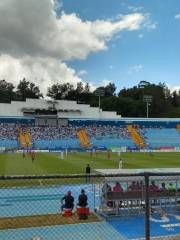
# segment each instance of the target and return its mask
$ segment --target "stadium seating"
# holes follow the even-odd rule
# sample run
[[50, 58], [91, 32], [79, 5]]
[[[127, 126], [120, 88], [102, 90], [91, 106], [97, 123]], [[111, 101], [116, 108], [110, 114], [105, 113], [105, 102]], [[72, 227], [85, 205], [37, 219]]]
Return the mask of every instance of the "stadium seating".
[[11, 148], [12, 149], [13, 148], [17, 149], [18, 145], [18, 141], [16, 140], [0, 140], [0, 147]]
[[[177, 127], [177, 123], [171, 124], [163, 122], [161, 127], [160, 122], [150, 122], [144, 121], [134, 124], [125, 124], [125, 122], [111, 121], [89, 121], [83, 122], [79, 121], [69, 121], [69, 126], [35, 126], [35, 124], [25, 124], [9, 122], [5, 123], [0, 121], [0, 147], [11, 148], [15, 148], [15, 149], [23, 147], [20, 141], [19, 133], [21, 128], [28, 135], [28, 139], [25, 140], [27, 147], [30, 146], [35, 149], [46, 149], [50, 150], [67, 149], [78, 149], [82, 148], [82, 142], [78, 135], [78, 130], [82, 129], [86, 134], [88, 144], [84, 147], [105, 148], [108, 149], [112, 147], [125, 147], [129, 149], [136, 149], [140, 147], [152, 148], [159, 149], [159, 148], [180, 147], [180, 132]], [[131, 134], [128, 130], [128, 126], [134, 126], [134, 128], [142, 139], [143, 143], [143, 146], [139, 146]]]
[[154, 128], [150, 129], [146, 129], [144, 133], [145, 141], [148, 146], [153, 148], [164, 147], [175, 147], [180, 146], [180, 135], [178, 131], [174, 128]]

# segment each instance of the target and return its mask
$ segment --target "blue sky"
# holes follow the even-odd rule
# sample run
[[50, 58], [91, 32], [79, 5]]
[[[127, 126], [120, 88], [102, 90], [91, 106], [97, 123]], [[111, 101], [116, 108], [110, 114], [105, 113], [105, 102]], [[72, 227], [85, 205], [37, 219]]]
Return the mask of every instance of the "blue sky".
[[92, 82], [97, 86], [108, 80], [114, 82], [118, 90], [124, 87], [127, 88], [138, 84], [142, 80], [146, 80], [155, 83], [164, 82], [172, 88], [180, 86], [179, 78], [180, 74], [180, 17], [180, 0], [146, 0], [142, 1], [136, 0], [93, 0], [89, 1], [83, 0], [61, 0], [63, 11], [67, 14], [76, 13], [78, 17], [85, 21], [107, 20], [115, 21], [119, 15], [131, 14], [136, 12], [148, 15], [152, 25], [153, 25], [152, 29], [142, 28], [136, 31], [122, 31], [113, 36], [106, 44], [108, 49], [102, 51], [98, 51], [94, 53], [89, 54], [86, 59], [81, 60], [77, 59], [68, 61], [68, 65], [77, 71], [87, 71], [83, 76], [83, 80]]

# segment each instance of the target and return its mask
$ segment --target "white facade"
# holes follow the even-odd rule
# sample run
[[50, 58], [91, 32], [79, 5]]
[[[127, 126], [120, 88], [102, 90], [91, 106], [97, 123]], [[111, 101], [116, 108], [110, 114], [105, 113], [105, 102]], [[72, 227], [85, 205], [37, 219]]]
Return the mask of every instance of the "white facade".
[[103, 111], [97, 107], [90, 107], [89, 105], [85, 104], [77, 104], [77, 102], [75, 101], [61, 100], [52, 101], [54, 100], [34, 99], [26, 99], [26, 101], [13, 101], [10, 103], [0, 103], [0, 116], [9, 117], [9, 116], [22, 117], [24, 116], [24, 110], [31, 110], [40, 109], [47, 110], [53, 107], [55, 107], [57, 111], [58, 118], [78, 118], [83, 119], [90, 118], [95, 119], [99, 118], [104, 119], [120, 119], [122, 115], [118, 115], [114, 112]]

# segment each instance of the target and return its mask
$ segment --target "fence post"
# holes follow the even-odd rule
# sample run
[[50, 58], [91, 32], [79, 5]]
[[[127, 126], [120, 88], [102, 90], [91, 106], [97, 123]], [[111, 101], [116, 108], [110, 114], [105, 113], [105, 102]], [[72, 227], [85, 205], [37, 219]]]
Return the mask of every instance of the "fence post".
[[150, 211], [149, 196], [149, 174], [147, 173], [145, 173], [145, 238], [146, 240], [150, 240]]

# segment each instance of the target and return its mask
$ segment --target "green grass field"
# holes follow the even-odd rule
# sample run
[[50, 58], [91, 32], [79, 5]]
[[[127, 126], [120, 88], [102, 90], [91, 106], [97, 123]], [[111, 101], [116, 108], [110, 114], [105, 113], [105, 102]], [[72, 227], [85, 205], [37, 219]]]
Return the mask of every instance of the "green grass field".
[[[115, 153], [113, 153], [111, 159], [107, 159], [107, 153], [102, 153], [94, 154], [94, 156], [90, 156], [90, 153], [69, 153], [67, 157], [63, 160], [59, 159], [59, 153], [37, 153], [35, 161], [32, 163], [31, 157], [27, 157], [23, 159], [22, 154], [12, 154], [0, 154], [0, 175], [38, 175], [55, 174], [59, 174], [84, 173], [84, 170], [87, 163], [91, 164], [92, 170], [99, 168], [118, 168], [119, 160], [118, 162], [119, 156]], [[123, 160], [123, 168], [176, 168], [180, 167], [180, 153], [151, 153], [153, 154], [145, 153], [121, 153], [121, 157]]]

